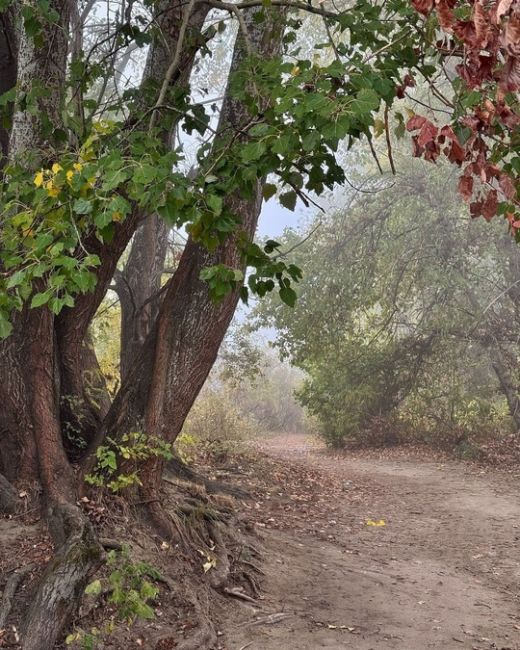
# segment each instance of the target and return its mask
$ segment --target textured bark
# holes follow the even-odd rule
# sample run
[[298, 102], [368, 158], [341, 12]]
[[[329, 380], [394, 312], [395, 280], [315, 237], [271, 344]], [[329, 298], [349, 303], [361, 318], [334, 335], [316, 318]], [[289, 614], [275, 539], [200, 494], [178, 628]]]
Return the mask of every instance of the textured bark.
[[[16, 84], [17, 66], [17, 52], [16, 35], [14, 27], [14, 16], [12, 11], [9, 9], [0, 14], [0, 95], [1, 95], [12, 89]], [[8, 157], [9, 130], [0, 123], [0, 170], [4, 164], [2, 158]]]
[[[43, 148], [48, 137], [42, 130], [42, 116], [54, 127], [61, 125], [61, 109], [63, 104], [68, 45], [69, 24], [72, 0], [50, 0], [49, 8], [56, 11], [60, 19], [54, 24], [45, 23], [44, 27], [43, 46], [38, 47], [32, 38], [27, 36], [22, 22], [20, 26], [20, 35], [18, 49], [17, 90], [19, 94], [28, 94], [36, 83], [40, 81], [50, 93], [37, 99], [39, 112], [15, 111], [10, 142], [10, 156], [21, 156], [34, 149], [36, 144]], [[33, 0], [27, 3], [37, 8], [37, 3]]]
[[120, 373], [122, 383], [127, 379], [129, 372], [156, 320], [159, 310], [161, 281], [168, 245], [168, 227], [162, 218], [154, 216], [147, 219], [136, 233], [128, 260], [123, 271], [116, 276], [116, 289], [120, 299], [121, 313], [121, 342]]
[[[154, 352], [154, 371], [145, 416], [145, 429], [149, 435], [158, 435], [170, 441], [174, 441], [181, 429], [185, 419], [213, 364], [238, 302], [239, 292], [238, 288], [217, 304], [210, 299], [207, 283], [200, 280], [200, 271], [206, 267], [221, 264], [244, 269], [244, 262], [237, 244], [237, 237], [232, 235], [212, 253], [190, 238], [182, 255], [177, 271], [169, 282], [158, 318], [156, 344]], [[284, 27], [283, 12], [278, 10], [268, 12], [265, 20], [255, 21], [258, 8], [243, 12], [249, 46], [262, 57], [269, 58], [279, 53]], [[254, 236], [261, 207], [263, 181], [259, 178], [250, 199], [235, 195], [227, 197], [227, 204], [231, 211], [240, 218], [242, 233], [251, 240]], [[238, 132], [251, 118], [244, 104], [232, 98], [228, 88], [222, 109], [219, 131], [229, 127]], [[239, 31], [231, 65], [230, 76], [239, 68], [249, 53], [243, 35]]]
[[76, 506], [61, 503], [52, 505], [49, 511], [50, 528], [53, 538], [60, 541], [58, 548], [42, 577], [38, 591], [32, 602], [25, 621], [22, 650], [40, 650], [53, 648], [55, 643], [64, 627], [75, 613], [80, 603], [86, 585], [90, 576], [102, 564], [103, 552], [89, 521]]
[[40, 478], [47, 497], [58, 502], [75, 502], [75, 483], [72, 468], [68, 460], [64, 449], [59, 418], [59, 393], [60, 387], [56, 380], [59, 375], [57, 368], [53, 314], [46, 308], [29, 310], [25, 332], [27, 351], [27, 356], [25, 366], [27, 387], [40, 469]]
[[[50, 314], [40, 323], [38, 314], [26, 309], [15, 316], [13, 334], [0, 344], [0, 369], [2, 408], [0, 419], [0, 432], [2, 436], [2, 465], [9, 478], [32, 480], [36, 478], [36, 459], [38, 455], [39, 477], [45, 471], [60, 474], [69, 471], [64, 467], [58, 470], [58, 458], [54, 454], [48, 459], [46, 471], [39, 456], [45, 447], [49, 451], [52, 439], [61, 438], [58, 422], [51, 423], [54, 402], [46, 404], [47, 396], [55, 394], [56, 382], [51, 370], [54, 366], [54, 341], [53, 318]], [[46, 23], [42, 25], [44, 46], [37, 49], [32, 38], [26, 35], [22, 20], [18, 26], [17, 51], [17, 94], [29, 94], [34, 85], [46, 85], [50, 90], [49, 95], [38, 99], [40, 112], [18, 110], [14, 113], [8, 148], [10, 157], [25, 159], [30, 151], [45, 150], [46, 138], [42, 131], [41, 117], [46, 116], [55, 127], [61, 124], [61, 110], [64, 94], [64, 84], [67, 55], [67, 38], [70, 7], [68, 1], [51, 0], [49, 8], [54, 9], [59, 17], [55, 24]], [[43, 367], [50, 357], [51, 361], [47, 369]], [[42, 365], [41, 356], [47, 357]], [[29, 335], [34, 335], [37, 339], [31, 340]]]
[[[2, 389], [1, 398], [5, 396], [0, 423], [1, 435], [12, 441], [32, 440], [31, 454], [25, 453], [25, 460], [37, 458], [40, 481], [44, 492], [49, 529], [56, 548], [55, 556], [42, 578], [23, 626], [22, 650], [40, 650], [52, 647], [78, 604], [87, 579], [99, 562], [102, 553], [89, 521], [75, 504], [75, 478], [63, 446], [59, 414], [60, 386], [53, 314], [47, 308], [25, 309], [15, 318], [13, 335], [0, 344], [1, 369]], [[55, 129], [61, 124], [61, 107], [64, 100], [70, 6], [68, 0], [51, 0], [49, 7], [57, 11], [58, 19], [55, 24], [43, 23], [43, 48], [37, 48], [21, 26], [18, 53], [18, 91], [28, 93], [34, 84], [40, 83], [50, 89], [50, 95], [38, 99], [40, 112], [17, 111], [14, 116], [9, 145], [9, 156], [25, 161], [29, 167], [35, 164], [31, 152], [38, 151], [44, 156], [48, 137], [41, 120], [44, 115]], [[18, 455], [23, 465], [25, 446], [22, 442]], [[45, 288], [43, 279], [33, 288], [37, 291]], [[6, 456], [2, 465], [9, 465], [10, 459]], [[17, 474], [23, 474], [18, 467]]]
[[20, 486], [26, 487], [39, 481], [38, 465], [32, 420], [24, 371], [25, 347], [23, 334], [26, 326], [27, 314], [25, 311], [15, 316], [13, 334], [7, 339], [0, 342], [0, 402], [3, 406], [0, 410], [0, 469], [9, 481], [20, 483]]

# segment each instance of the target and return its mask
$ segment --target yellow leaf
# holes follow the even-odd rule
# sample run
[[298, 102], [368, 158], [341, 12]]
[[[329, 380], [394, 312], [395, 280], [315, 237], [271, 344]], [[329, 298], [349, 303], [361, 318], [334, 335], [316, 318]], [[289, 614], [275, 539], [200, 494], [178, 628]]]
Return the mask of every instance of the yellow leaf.
[[72, 180], [74, 176], [74, 171], [70, 170], [69, 169], [66, 173], [66, 177], [68, 182], [70, 183]]
[[291, 75], [293, 76], [297, 76], [300, 72], [300, 68], [298, 66], [294, 66], [291, 71]]
[[115, 221], [120, 222], [123, 216], [123, 215], [121, 212], [117, 211], [116, 211], [112, 213], [112, 220]]
[[377, 138], [381, 136], [384, 132], [385, 130], [385, 126], [384, 122], [380, 119], [376, 119], [374, 122], [374, 137]]
[[62, 168], [58, 163], [54, 163], [52, 166], [52, 171], [55, 175], [56, 174], [63, 169]]
[[386, 524], [385, 520], [381, 519], [376, 521], [371, 519], [369, 519], [366, 524], [368, 526], [377, 527], [381, 527], [386, 526]]
[[55, 198], [59, 195], [59, 189], [56, 185], [55, 187], [54, 183], [50, 180], [45, 183], [45, 188], [47, 191], [48, 196]]
[[34, 183], [36, 187], [41, 187], [43, 183], [44, 179], [44, 176], [43, 171], [38, 171], [40, 172], [37, 172], [34, 178]]
[[74, 165], [73, 166], [76, 171], [79, 172], [83, 169], [83, 165], [80, 163], [74, 163]]

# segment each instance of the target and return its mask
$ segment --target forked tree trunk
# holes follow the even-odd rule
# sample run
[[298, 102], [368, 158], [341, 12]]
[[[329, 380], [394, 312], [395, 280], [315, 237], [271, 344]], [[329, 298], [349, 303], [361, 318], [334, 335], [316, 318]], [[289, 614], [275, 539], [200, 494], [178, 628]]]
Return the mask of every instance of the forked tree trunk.
[[[115, 233], [111, 243], [100, 243], [94, 234], [83, 243], [89, 252], [99, 256], [101, 263], [96, 271], [97, 281], [94, 292], [77, 296], [74, 308], [65, 308], [57, 319], [57, 328], [62, 388], [62, 417], [73, 432], [88, 443], [90, 448], [95, 445], [94, 434], [98, 431], [110, 405], [110, 399], [101, 380], [96, 384], [97, 398], [93, 400], [88, 378], [96, 377], [98, 365], [87, 340], [88, 329], [113, 280], [120, 259], [140, 224], [144, 224], [139, 232], [145, 232], [148, 240], [150, 229], [156, 231], [158, 238], [165, 228], [154, 216], [151, 220], [154, 225], [148, 226], [148, 220], [137, 209], [121, 223], [115, 225]], [[151, 83], [158, 84], [164, 80], [177, 46], [185, 3], [180, 0], [160, 0], [155, 6], [157, 15], [156, 24], [160, 35], [151, 43], [141, 85], [144, 97]], [[201, 44], [201, 31], [210, 6], [200, 3], [190, 17], [178, 74], [170, 82], [172, 88], [187, 85], [197, 51]], [[132, 340], [132, 350], [122, 358], [122, 374], [127, 375], [129, 365], [128, 360], [137, 354], [137, 342], [148, 328], [154, 312], [153, 305], [151, 310], [137, 310], [140, 323], [134, 326], [130, 323], [127, 310], [123, 325], [125, 333], [125, 345]], [[139, 270], [142, 275], [140, 280], [146, 287], [142, 290], [136, 289], [137, 293], [144, 296], [157, 285], [157, 274], [149, 267]], [[166, 124], [162, 137], [165, 142], [169, 142], [175, 122], [171, 120]], [[164, 253], [157, 253], [153, 266], [159, 268]], [[142, 235], [136, 234], [136, 240], [141, 243]], [[150, 271], [156, 277], [148, 279]]]
[[[168, 283], [158, 317], [156, 331], [150, 338], [153, 348], [153, 371], [145, 406], [144, 429], [149, 436], [156, 436], [172, 444], [181, 431], [183, 424], [215, 361], [221, 344], [236, 308], [239, 297], [239, 288], [234, 289], [221, 303], [216, 304], [210, 297], [207, 284], [200, 279], [201, 271], [206, 267], [221, 264], [246, 271], [236, 236], [232, 235], [212, 254], [190, 237], [173, 278]], [[230, 77], [241, 67], [248, 56], [248, 46], [264, 59], [279, 55], [284, 29], [284, 10], [261, 10], [265, 18], [258, 20], [258, 9], [244, 11], [244, 21], [247, 31], [247, 44], [241, 31], [237, 37], [230, 72]], [[150, 503], [149, 513], [164, 535], [175, 536], [175, 531], [169, 518], [165, 516], [159, 497], [164, 460], [154, 456], [141, 471], [143, 498]], [[263, 179], [258, 179], [250, 198], [233, 195], [226, 199], [227, 207], [240, 219], [242, 233], [251, 241], [255, 233], [262, 202]], [[222, 109], [219, 132], [228, 127], [239, 130], [252, 119], [245, 105], [231, 96], [228, 88]]]
[[[2, 470], [11, 465], [11, 458], [17, 458], [15, 478], [38, 474], [44, 493], [47, 519], [57, 552], [48, 567], [37, 590], [24, 627], [23, 650], [51, 649], [78, 602], [87, 580], [102, 559], [102, 550], [88, 521], [75, 504], [77, 483], [64, 446], [60, 408], [63, 416], [63, 393], [85, 400], [85, 367], [95, 368], [96, 362], [84, 347], [90, 322], [108, 287], [120, 255], [140, 221], [137, 212], [118, 227], [112, 244], [102, 248], [97, 290], [89, 296], [79, 296], [75, 307], [61, 316], [58, 322], [48, 309], [24, 310], [17, 318], [13, 335], [0, 345], [1, 398], [5, 398], [0, 419], [0, 432], [8, 444], [2, 450]], [[173, 442], [214, 361], [239, 297], [236, 290], [217, 306], [210, 300], [207, 286], [198, 279], [204, 266], [221, 263], [236, 267], [243, 266], [235, 238], [230, 238], [212, 255], [190, 239], [176, 274], [169, 284], [156, 323], [148, 335], [137, 363], [132, 366], [119, 396], [110, 409], [102, 431], [118, 431], [139, 420], [151, 434]], [[42, 160], [46, 157], [47, 144], [52, 134], [42, 132], [40, 118], [45, 115], [54, 128], [60, 125], [64, 96], [70, 0], [51, 0], [48, 7], [60, 17], [56, 24], [44, 24], [43, 48], [36, 48], [31, 37], [20, 30], [17, 85], [20, 93], [29, 93], [34, 82], [46, 87], [50, 94], [38, 99], [38, 112], [18, 111], [14, 116], [9, 146], [11, 156], [27, 161], [26, 152], [40, 152]], [[264, 58], [279, 52], [283, 26], [282, 11], [263, 9], [269, 19], [255, 23], [256, 9], [245, 13], [250, 44]], [[170, 65], [185, 3], [179, 1], [174, 7], [165, 2], [163, 35], [150, 49], [150, 58], [157, 54], [156, 63], [146, 68], [160, 74], [158, 64]], [[258, 179], [253, 198], [229, 197], [233, 211], [242, 218], [243, 231], [252, 238], [260, 210], [262, 182]], [[191, 18], [188, 43], [180, 70], [190, 69], [200, 41], [200, 32], [208, 7], [198, 4]], [[228, 96], [224, 104], [223, 123], [238, 128], [250, 119], [243, 105]], [[150, 463], [143, 473], [144, 494], [156, 493], [162, 469], [160, 463]], [[237, 39], [232, 69], [236, 69], [248, 52], [242, 38]], [[151, 503], [151, 517], [155, 518], [155, 503]], [[172, 84], [180, 83], [182, 75], [177, 75]]]

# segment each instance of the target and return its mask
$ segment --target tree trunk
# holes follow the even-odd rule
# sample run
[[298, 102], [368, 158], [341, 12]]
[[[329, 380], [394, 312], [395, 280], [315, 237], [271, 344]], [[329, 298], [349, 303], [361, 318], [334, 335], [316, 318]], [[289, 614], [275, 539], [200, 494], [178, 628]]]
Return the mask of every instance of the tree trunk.
[[[152, 231], [159, 240], [166, 228], [156, 217], [151, 217], [152, 226], [138, 211], [134, 211], [122, 224], [116, 224], [114, 237], [109, 244], [101, 244], [94, 234], [83, 243], [89, 252], [100, 256], [101, 264], [96, 271], [97, 281], [94, 292], [77, 296], [74, 308], [65, 308], [57, 319], [57, 328], [63, 399], [62, 416], [69, 429], [89, 444], [88, 450], [95, 446], [94, 431], [98, 431], [110, 405], [110, 399], [102, 384], [98, 384], [99, 398], [93, 401], [84, 378], [96, 376], [98, 365], [92, 350], [86, 340], [88, 329], [114, 277], [118, 262], [139, 226], [144, 223], [136, 237], [136, 254], [144, 239], [147, 250]], [[150, 46], [141, 87], [144, 97], [149, 85], [164, 80], [171, 61], [172, 53], [176, 52], [184, 3], [179, 0], [162, 0], [156, 5], [157, 23], [160, 34]], [[121, 359], [121, 374], [128, 375], [128, 359], [136, 358], [138, 343], [148, 329], [157, 307], [151, 304], [150, 309], [137, 310], [135, 326], [131, 321], [132, 307], [126, 309], [128, 301], [122, 306], [125, 347], [130, 341], [133, 349]], [[181, 72], [169, 83], [177, 88], [187, 83], [201, 40], [201, 31], [210, 6], [200, 4], [190, 17], [189, 28], [190, 41], [183, 50]], [[145, 285], [142, 289], [136, 288], [137, 293], [143, 296], [142, 305], [154, 292], [161, 275], [152, 268], [159, 268], [165, 253], [155, 252], [151, 263], [127, 273]], [[174, 123], [165, 123], [163, 139], [169, 141]], [[154, 278], [148, 277], [149, 272], [153, 274]]]
[[[181, 431], [183, 424], [213, 365], [239, 300], [239, 288], [235, 289], [218, 305], [210, 297], [207, 284], [200, 279], [200, 273], [206, 267], [221, 264], [246, 270], [238, 244], [238, 235], [232, 235], [212, 254], [190, 237], [173, 278], [168, 283], [157, 321], [156, 331], [149, 341], [153, 344], [153, 375], [147, 394], [144, 421], [144, 429], [149, 436], [156, 436], [173, 443]], [[284, 26], [284, 12], [277, 10], [266, 11], [264, 20], [256, 20], [258, 8], [244, 12], [248, 45], [264, 58], [273, 57], [280, 52]], [[149, 512], [154, 522], [165, 536], [175, 536], [171, 522], [162, 509], [159, 493], [164, 461], [158, 456], [147, 462], [141, 473], [143, 498], [150, 503]], [[258, 178], [250, 199], [236, 195], [228, 197], [227, 204], [233, 214], [240, 218], [243, 233], [249, 240], [253, 238], [261, 208], [263, 180]], [[245, 105], [231, 97], [228, 87], [222, 110], [219, 131], [230, 126], [239, 131], [251, 118]], [[235, 46], [230, 72], [230, 78], [248, 56], [248, 48], [243, 35], [240, 31]]]
[[[10, 90], [16, 85], [17, 67], [17, 52], [16, 33], [14, 27], [14, 16], [12, 10], [9, 8], [0, 14], [0, 95], [2, 95]], [[3, 166], [3, 162], [8, 155], [9, 135], [9, 131], [0, 121], [0, 170]], [[12, 114], [12, 110], [8, 112]]]
[[156, 320], [159, 311], [161, 282], [168, 246], [168, 227], [162, 218], [153, 215], [147, 219], [136, 233], [128, 260], [123, 271], [116, 275], [116, 290], [120, 299], [121, 313], [121, 342], [120, 369], [121, 383], [127, 379], [132, 365], [138, 355]]
[[2, 405], [0, 412], [0, 470], [10, 482], [14, 482], [24, 489], [28, 489], [39, 482], [39, 471], [33, 427], [28, 398], [28, 392], [23, 369], [24, 332], [27, 322], [27, 312], [24, 311], [14, 317], [14, 330], [10, 337], [0, 343], [0, 401]]
[[[59, 394], [60, 388], [53, 314], [47, 308], [25, 309], [15, 319], [13, 335], [1, 344], [1, 372], [8, 385], [1, 389], [8, 396], [7, 411], [2, 417], [2, 433], [7, 430], [12, 441], [32, 438], [31, 455], [31, 469], [36, 456], [45, 500], [47, 521], [57, 552], [39, 584], [23, 628], [22, 650], [38, 650], [52, 648], [69, 616], [78, 604], [78, 598], [89, 576], [97, 567], [102, 551], [89, 522], [75, 503], [75, 478], [63, 446], [59, 414]], [[61, 112], [64, 96], [70, 5], [68, 0], [51, 0], [48, 7], [58, 15], [56, 22], [42, 22], [44, 47], [37, 48], [33, 39], [21, 26], [19, 38], [17, 91], [29, 94], [34, 85], [42, 84], [51, 91], [37, 100], [39, 111], [33, 112], [18, 110], [14, 115], [9, 144], [9, 157], [29, 161], [29, 152], [40, 151], [44, 157], [47, 144], [52, 135], [47, 126], [58, 127], [61, 123]], [[44, 289], [44, 279], [34, 289]], [[46, 125], [41, 121], [43, 116], [50, 121]], [[88, 540], [88, 552], [84, 551]]]
[[110, 244], [102, 245], [95, 236], [89, 237], [85, 244], [90, 253], [99, 255], [101, 263], [97, 270], [97, 283], [93, 292], [76, 296], [74, 308], [64, 308], [56, 320], [59, 364], [61, 379], [61, 415], [66, 431], [88, 443], [91, 441], [108, 411], [111, 401], [104, 381], [101, 375], [95, 353], [88, 338], [88, 330], [98, 308], [105, 296], [111, 282], [119, 260], [132, 236], [139, 220], [139, 215], [133, 213], [121, 224], [116, 224], [115, 234]]

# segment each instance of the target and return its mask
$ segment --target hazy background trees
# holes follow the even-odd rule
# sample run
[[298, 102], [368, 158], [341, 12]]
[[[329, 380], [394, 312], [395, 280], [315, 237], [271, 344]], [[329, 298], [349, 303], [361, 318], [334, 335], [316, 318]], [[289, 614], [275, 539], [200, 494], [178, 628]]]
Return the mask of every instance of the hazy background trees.
[[518, 386], [519, 252], [504, 223], [471, 219], [455, 190], [456, 179], [450, 165], [416, 162], [397, 154], [397, 176], [375, 174], [373, 160], [360, 151], [352, 182], [358, 188], [334, 199], [337, 207], [284, 234], [283, 246], [305, 271], [295, 309], [287, 309], [274, 297], [257, 306], [252, 317], [257, 327], [276, 327], [275, 343], [282, 356], [306, 373], [297, 395], [299, 400], [319, 422], [319, 431], [328, 443], [339, 447], [352, 440], [381, 444], [413, 439], [457, 446], [470, 453], [470, 440], [514, 432], [519, 429]]

